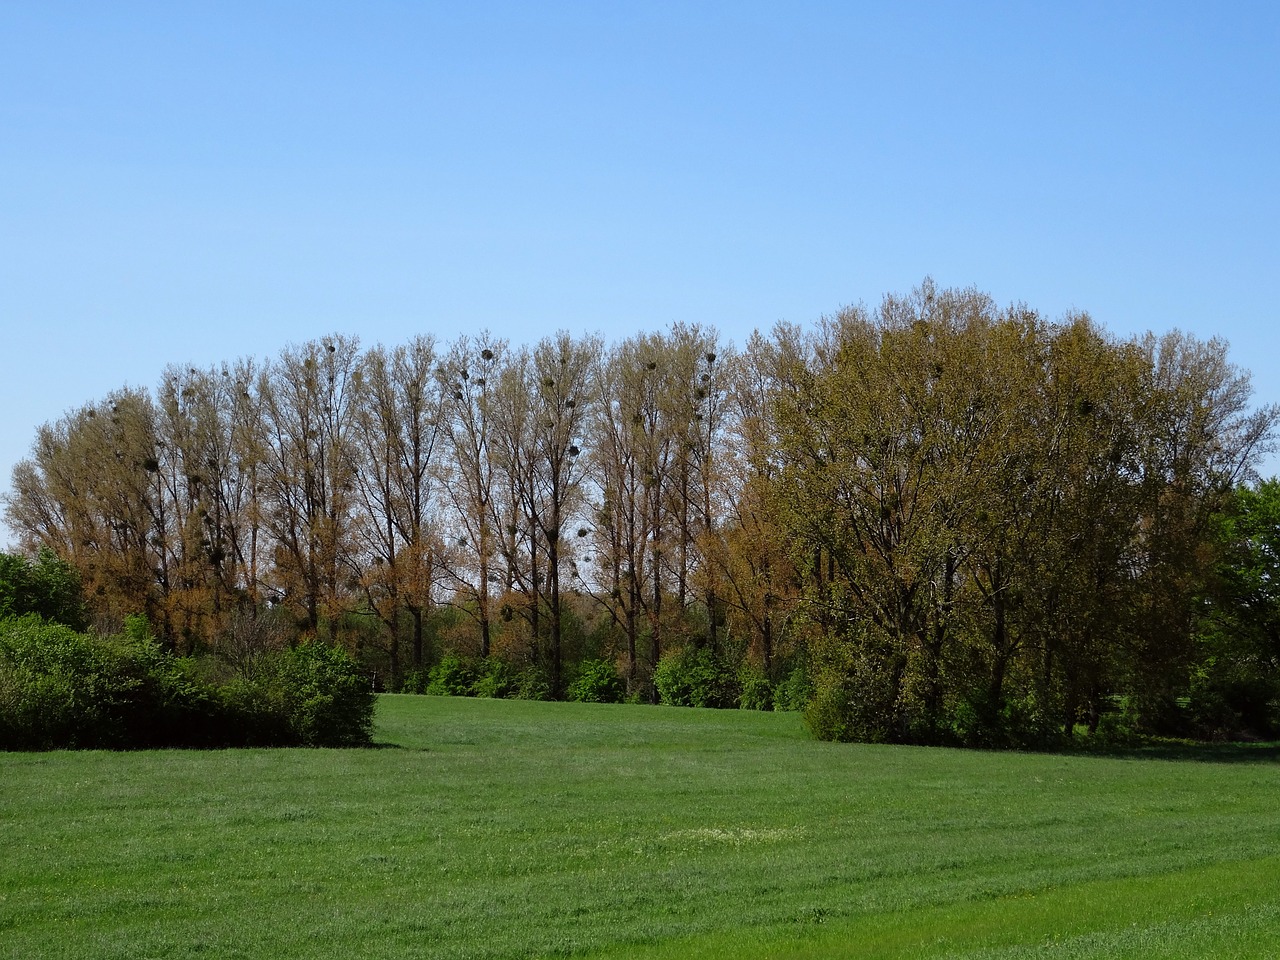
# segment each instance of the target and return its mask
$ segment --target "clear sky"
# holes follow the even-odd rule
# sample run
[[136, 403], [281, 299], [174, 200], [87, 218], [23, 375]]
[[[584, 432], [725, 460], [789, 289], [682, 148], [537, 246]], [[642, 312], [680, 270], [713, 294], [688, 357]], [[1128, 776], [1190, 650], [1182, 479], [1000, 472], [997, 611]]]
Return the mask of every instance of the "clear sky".
[[1083, 309], [1118, 335], [1175, 328], [1230, 340], [1235, 361], [1253, 371], [1258, 402], [1280, 402], [1280, 331], [1274, 287], [1280, 276], [1280, 5], [1271, 2], [725, 3], [98, 2], [0, 1], [0, 489], [44, 422], [123, 385], [154, 387], [164, 366], [276, 355], [283, 346], [337, 331], [393, 346], [425, 331], [446, 340], [483, 327], [523, 344], [560, 329], [619, 337], [680, 321], [713, 324], [735, 342], [780, 320], [807, 323], [844, 305], [909, 290], [928, 274], [943, 286], [977, 286], [1003, 303], [1022, 300], [1051, 317]]

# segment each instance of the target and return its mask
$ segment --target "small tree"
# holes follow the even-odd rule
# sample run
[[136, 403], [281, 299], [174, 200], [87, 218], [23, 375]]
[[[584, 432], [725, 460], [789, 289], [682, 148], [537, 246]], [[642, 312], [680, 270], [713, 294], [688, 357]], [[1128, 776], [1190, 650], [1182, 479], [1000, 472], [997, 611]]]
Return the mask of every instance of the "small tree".
[[46, 548], [40, 551], [35, 561], [16, 555], [0, 553], [0, 618], [21, 616], [33, 613], [48, 621], [81, 630], [87, 625], [87, 615], [78, 574], [72, 566], [59, 558]]

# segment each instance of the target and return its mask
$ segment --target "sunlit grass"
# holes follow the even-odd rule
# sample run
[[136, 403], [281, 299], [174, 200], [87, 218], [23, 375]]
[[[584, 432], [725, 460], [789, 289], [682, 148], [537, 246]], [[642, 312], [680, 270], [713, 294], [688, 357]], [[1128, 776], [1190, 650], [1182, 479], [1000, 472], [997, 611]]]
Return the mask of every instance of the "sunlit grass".
[[379, 750], [0, 754], [0, 957], [522, 957], [596, 953], [613, 957], [973, 957], [1268, 956], [1280, 927], [1280, 766], [1269, 749], [1201, 754], [1195, 761], [1008, 754], [825, 744], [808, 739], [796, 715], [384, 696], [379, 705]]

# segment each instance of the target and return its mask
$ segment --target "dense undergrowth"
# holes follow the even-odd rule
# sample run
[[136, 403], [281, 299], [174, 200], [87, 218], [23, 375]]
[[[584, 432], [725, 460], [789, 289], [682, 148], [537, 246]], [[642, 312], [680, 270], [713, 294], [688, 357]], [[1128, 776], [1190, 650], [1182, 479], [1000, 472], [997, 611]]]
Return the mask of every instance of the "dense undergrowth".
[[122, 632], [107, 637], [83, 632], [29, 614], [0, 620], [0, 750], [44, 750], [66, 748], [122, 749], [168, 747], [284, 746], [342, 746], [366, 744], [371, 736], [374, 695], [353, 658], [336, 647], [312, 643], [263, 654], [241, 671], [230, 671], [213, 659], [178, 658], [160, 648], [143, 617], [129, 618]]

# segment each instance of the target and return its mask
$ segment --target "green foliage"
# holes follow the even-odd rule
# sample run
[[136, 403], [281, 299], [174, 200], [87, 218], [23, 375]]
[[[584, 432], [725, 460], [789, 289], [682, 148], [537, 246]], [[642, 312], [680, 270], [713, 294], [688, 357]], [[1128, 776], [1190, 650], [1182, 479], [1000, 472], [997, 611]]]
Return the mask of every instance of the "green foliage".
[[202, 747], [224, 746], [238, 742], [241, 736], [241, 725], [233, 712], [228, 710], [215, 685], [202, 675], [196, 661], [176, 657], [162, 650], [144, 616], [132, 616], [126, 619], [122, 633], [99, 641], [113, 659], [120, 689], [126, 693], [120, 700], [120, 746], [129, 748]]
[[37, 750], [65, 747], [102, 747], [115, 745], [119, 738], [119, 703], [128, 690], [127, 678], [120, 677], [108, 650], [68, 627], [47, 622], [32, 613], [23, 617], [0, 621], [0, 749]]
[[1110, 705], [1099, 717], [1095, 732], [1091, 738], [1091, 744], [1105, 748], [1128, 747], [1139, 744], [1143, 738], [1142, 719], [1133, 701], [1125, 697], [1121, 702]]
[[554, 699], [552, 684], [550, 678], [544, 670], [536, 666], [531, 665], [522, 669], [516, 674], [514, 690], [510, 696], [514, 699], [533, 701], [548, 701]]
[[0, 553], [0, 619], [35, 614], [48, 621], [61, 624], [76, 630], [83, 630], [87, 624], [87, 612], [78, 575], [71, 565], [61, 560], [48, 549], [42, 549], [34, 562], [20, 556]]
[[854, 740], [873, 742], [885, 739], [881, 729], [869, 729], [864, 726], [855, 725], [855, 715], [852, 709], [853, 693], [848, 682], [836, 677], [825, 677], [826, 682], [817, 686], [803, 709], [805, 723], [817, 739], [840, 742]]
[[738, 685], [739, 691], [738, 704], [742, 709], [761, 710], [773, 709], [774, 703], [774, 692], [768, 678], [761, 669], [745, 660], [738, 671]]
[[1280, 736], [1280, 479], [1235, 489], [1230, 506], [1219, 516], [1219, 559], [1214, 586], [1208, 593], [1198, 626], [1199, 661], [1192, 676], [1188, 713], [1196, 734], [1211, 738]]
[[482, 698], [501, 699], [513, 696], [519, 689], [519, 676], [506, 661], [498, 657], [483, 658], [477, 663], [474, 672], [474, 679], [467, 694]]
[[473, 696], [473, 688], [477, 678], [476, 666], [474, 661], [454, 653], [449, 653], [430, 671], [428, 681], [423, 692], [430, 695], [443, 696]]
[[625, 685], [612, 662], [601, 659], [587, 659], [579, 664], [577, 676], [569, 686], [567, 691], [569, 700], [579, 702], [616, 703], [621, 702], [625, 694]]
[[430, 681], [430, 670], [411, 670], [402, 676], [398, 692], [409, 694], [426, 694]]
[[664, 705], [725, 708], [735, 706], [738, 694], [736, 673], [709, 649], [690, 646], [662, 658], [654, 672], [654, 684]]
[[363, 675], [356, 660], [344, 649], [326, 644], [314, 642], [303, 644], [286, 652], [281, 658], [277, 669], [289, 728], [295, 742], [307, 746], [339, 747], [365, 745], [371, 740], [375, 696], [369, 679]]
[[130, 617], [120, 635], [99, 638], [30, 616], [0, 621], [0, 749], [7, 749], [209, 747], [244, 745], [305, 745], [346, 746], [369, 742], [374, 698], [368, 682], [345, 650], [313, 643], [261, 657], [252, 673], [218, 685], [195, 661], [178, 658], [160, 649], [144, 617]]
[[1064, 733], [1050, 712], [1031, 694], [993, 703], [978, 698], [962, 701], [954, 706], [949, 715], [951, 740], [956, 744], [987, 749], [1046, 749], [1062, 745]]
[[798, 712], [803, 711], [813, 694], [813, 686], [810, 680], [807, 668], [803, 662], [798, 662], [775, 687], [773, 693], [773, 705], [775, 710]]
[[1249, 671], [1238, 668], [1221, 668], [1211, 660], [1192, 683], [1188, 707], [1188, 717], [1198, 735], [1210, 739], [1229, 739], [1243, 735], [1270, 739], [1280, 736], [1280, 674]]
[[423, 693], [436, 696], [473, 697], [494, 699], [553, 700], [550, 680], [544, 671], [532, 665], [519, 669], [500, 657], [470, 658], [449, 652], [425, 676], [421, 674], [406, 676], [402, 691], [408, 693]]
[[880, 743], [904, 741], [909, 722], [908, 708], [899, 695], [897, 675], [903, 669], [891, 641], [875, 628], [868, 627], [845, 638], [832, 636], [822, 638], [811, 652], [814, 659], [813, 691], [804, 708], [805, 721], [818, 739]]
[[144, 618], [130, 618], [122, 634], [101, 639], [31, 617], [0, 622], [0, 745], [11, 749], [197, 747], [224, 745], [239, 741], [241, 734], [235, 713], [227, 709], [215, 688], [197, 676], [194, 664], [163, 652], [150, 633]]

